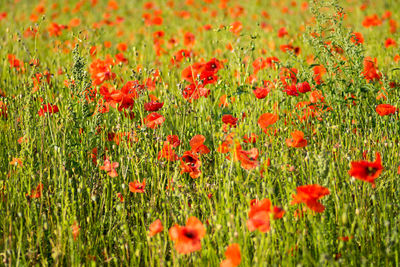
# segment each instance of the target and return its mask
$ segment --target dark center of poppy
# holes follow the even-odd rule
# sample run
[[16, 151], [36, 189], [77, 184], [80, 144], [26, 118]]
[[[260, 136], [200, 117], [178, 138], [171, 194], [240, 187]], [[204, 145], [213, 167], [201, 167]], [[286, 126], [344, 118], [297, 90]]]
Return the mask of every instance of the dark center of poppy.
[[183, 235], [188, 238], [191, 239], [192, 239], [196, 238], [197, 234], [195, 231], [191, 230], [184, 230]]
[[372, 175], [376, 173], [377, 169], [372, 167], [368, 167], [367, 169], [367, 173], [368, 175]]

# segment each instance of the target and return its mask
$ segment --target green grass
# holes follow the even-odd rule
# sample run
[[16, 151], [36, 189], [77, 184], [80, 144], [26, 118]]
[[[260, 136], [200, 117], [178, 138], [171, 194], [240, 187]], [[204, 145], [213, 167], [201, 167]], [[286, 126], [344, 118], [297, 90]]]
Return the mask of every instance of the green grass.
[[[375, 13], [382, 16], [387, 9], [400, 26], [400, 9], [395, 1], [374, 1], [364, 10], [359, 9], [363, 1], [338, 1], [321, 8], [326, 1], [315, 6], [316, 24], [307, 24], [313, 15], [311, 8], [302, 12], [300, 0], [295, 7], [288, 1], [230, 1], [225, 10], [219, 9], [219, 0], [211, 4], [196, 0], [192, 6], [177, 0], [173, 9], [163, 1], [155, 1], [165, 19], [161, 26], [146, 26], [142, 18], [144, 1], [118, 0], [119, 10], [107, 10], [107, 1], [100, 1], [94, 8], [85, 0], [79, 11], [73, 12], [78, 0], [56, 1], [58, 5], [53, 9], [50, 1], [46, 1], [44, 12], [35, 23], [28, 19], [40, 1], [0, 2], [0, 12], [7, 12], [7, 18], [0, 20], [0, 89], [4, 94], [0, 100], [7, 105], [7, 117], [0, 116], [0, 265], [55, 265], [218, 266], [229, 244], [238, 243], [241, 251], [241, 266], [322, 266], [358, 266], [363, 265], [398, 266], [400, 253], [399, 142], [399, 115], [379, 116], [374, 107], [384, 102], [399, 107], [399, 64], [392, 59], [399, 53], [398, 46], [385, 48], [384, 43], [388, 37], [400, 42], [399, 33], [390, 33], [388, 19], [379, 26], [366, 28], [361, 25], [364, 17]], [[119, 53], [116, 46], [123, 42], [129, 46], [124, 55], [129, 62], [111, 67], [117, 78], [108, 82], [119, 90], [127, 81], [136, 80], [143, 84], [157, 69], [160, 73], [155, 91], [143, 91], [133, 105], [134, 120], [112, 106], [108, 113], [95, 112], [97, 101], [102, 98], [97, 86], [96, 102], [86, 101], [83, 93], [91, 81], [89, 67], [95, 58], [104, 59]], [[296, 117], [302, 113], [295, 105], [301, 101], [308, 101], [310, 93], [288, 96], [280, 83], [263, 99], [255, 98], [252, 89], [264, 80], [277, 81], [282, 67], [298, 68], [298, 82], [307, 81], [324, 95], [327, 109], [321, 116], [302, 121]], [[218, 71], [218, 82], [207, 86], [211, 94], [189, 103], [180, 92], [188, 83], [181, 78], [181, 71], [192, 63], [215, 58], [224, 61], [224, 68]], [[179, 157], [190, 148], [189, 142], [194, 135], [203, 135], [210, 153], [199, 156], [201, 176], [194, 180], [186, 173], [181, 174], [180, 163], [156, 159], [166, 139], [171, 134], [178, 135], [182, 144], [174, 150]], [[184, 225], [190, 216], [195, 216], [207, 227], [201, 250], [185, 255], [177, 253], [167, 231], [176, 224]], [[251, 170], [243, 169], [232, 153], [223, 154], [216, 151], [226, 136], [221, 118], [227, 113], [239, 119], [237, 127], [229, 129], [245, 150], [258, 149], [260, 166]], [[250, 232], [246, 226], [251, 199], [266, 199], [287, 211], [281, 220], [271, 220], [271, 229], [268, 233]], [[290, 205], [297, 186], [316, 184], [328, 187], [331, 193], [320, 201], [326, 208], [323, 213], [306, 212], [302, 218], [294, 217], [295, 211], [305, 205]], [[381, 152], [384, 171], [376, 181], [376, 187], [348, 176], [351, 162], [362, 160], [364, 150], [370, 162], [375, 159], [375, 152]], [[149, 114], [142, 106], [150, 100], [148, 94], [156, 95], [164, 105], [158, 112], [166, 121], [156, 129], [145, 127], [142, 120]], [[183, 60], [177, 67], [170, 64], [173, 53], [184, 48], [183, 35], [186, 31], [195, 33], [194, 56]], [[279, 57], [278, 69], [262, 69], [254, 86], [245, 82], [253, 72], [252, 63], [257, 57]], [[361, 74], [365, 56], [376, 57], [382, 77], [380, 81], [367, 82]], [[257, 124], [258, 118], [266, 112], [279, 114], [279, 120], [272, 127], [277, 133], [266, 134]], [[47, 29], [51, 22], [66, 24], [75, 17], [82, 19], [78, 27], [63, 30], [60, 36], [49, 36]], [[323, 64], [328, 70], [319, 86], [313, 80], [313, 66], [305, 61], [309, 55], [314, 55], [316, 64]], [[295, 129], [303, 131], [308, 144], [303, 148], [288, 147], [285, 141]], [[153, 44], [153, 32], [165, 31], [164, 55], [157, 56]], [[46, 70], [52, 73], [49, 85], [44, 79], [37, 92], [33, 92], [33, 76]], [[119, 164], [117, 178], [100, 169], [106, 157]], [[42, 101], [58, 105], [59, 113], [38, 116]], [[112, 26], [102, 24], [99, 29], [93, 29], [93, 24], [104, 20], [104, 13], [110, 13], [110, 22], [121, 16], [125, 21]], [[130, 193], [129, 182], [146, 180], [145, 193]], [[24, 63], [25, 72], [11, 68], [7, 58], [11, 53]], [[343, 49], [347, 62], [324, 47], [326, 40]], [[109, 133], [131, 133], [131, 141], [109, 142]], [[165, 229], [150, 239], [149, 225], [159, 218]], [[282, 52], [278, 46], [290, 43], [301, 48], [300, 56]], [[349, 41], [352, 31], [363, 33], [365, 44], [357, 46]], [[342, 5], [347, 16], [343, 21], [331, 21], [337, 10], [335, 4]], [[240, 35], [230, 33], [228, 25], [237, 20], [244, 24]], [[243, 136], [252, 133], [259, 136], [255, 144], [244, 144]], [[246, 11], [236, 19], [228, 9], [239, 5]], [[219, 107], [221, 95], [236, 98], [226, 107]], [[38, 27], [37, 37], [24, 37], [27, 27]], [[43, 187], [41, 198], [27, 197], [41, 183]], [[387, 100], [375, 99], [382, 86], [387, 90]], [[288, 28], [289, 36], [277, 38], [277, 30], [282, 27]], [[181, 19], [176, 13], [183, 10], [190, 12], [191, 18]], [[81, 227], [75, 241], [71, 226], [75, 223]], [[89, 52], [92, 45], [101, 48], [93, 58]], [[180, 43], [169, 49], [168, 40], [173, 37]], [[65, 87], [64, 80], [75, 80], [76, 86]], [[12, 158], [20, 158], [22, 166], [11, 165]], [[212, 24], [212, 31], [198, 30], [206, 24]], [[96, 163], [90, 155], [95, 147], [98, 151]], [[309, 37], [311, 32], [326, 33], [318, 38]], [[28, 65], [31, 59], [39, 59], [38, 67]], [[287, 7], [292, 14], [281, 14], [282, 7]], [[104, 41], [111, 41], [111, 48], [103, 48]], [[269, 13], [269, 19], [261, 16], [263, 9]], [[352, 237], [348, 242], [337, 239], [344, 236]], [[233, 52], [226, 49], [227, 43], [233, 44]], [[268, 24], [271, 29], [259, 27], [262, 22]], [[398, 82], [394, 88], [389, 88], [389, 82]], [[354, 94], [356, 105], [348, 98]], [[124, 201], [119, 201], [118, 192], [123, 195]], [[19, 144], [20, 136], [27, 141]]]

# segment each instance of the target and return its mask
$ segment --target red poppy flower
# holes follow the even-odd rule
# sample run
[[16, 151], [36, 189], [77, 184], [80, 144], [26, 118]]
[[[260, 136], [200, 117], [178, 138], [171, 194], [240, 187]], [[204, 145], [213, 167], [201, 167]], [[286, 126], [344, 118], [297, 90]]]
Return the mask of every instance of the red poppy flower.
[[92, 83], [94, 85], [99, 85], [108, 80], [113, 80], [116, 78], [116, 74], [112, 72], [111, 71], [111, 64], [105, 60], [96, 59], [96, 60], [92, 62], [89, 68], [89, 72], [91, 73]]
[[103, 166], [100, 166], [100, 169], [106, 171], [109, 176], [112, 177], [117, 177], [118, 175], [115, 169], [119, 167], [119, 163], [117, 162], [110, 163], [112, 162], [108, 159], [107, 158], [104, 162]]
[[222, 118], [222, 122], [225, 124], [227, 124], [234, 127], [237, 125], [238, 118], [232, 117], [234, 116], [227, 114], [229, 115], [223, 115]]
[[288, 35], [288, 32], [286, 28], [284, 27], [283, 27], [279, 29], [278, 32], [278, 37], [281, 38], [285, 36], [286, 35]]
[[227, 247], [225, 254], [226, 259], [225, 260], [221, 262], [220, 267], [235, 267], [239, 265], [241, 261], [241, 254], [239, 244], [236, 243], [229, 245], [228, 248]]
[[163, 107], [164, 103], [162, 103], [155, 101], [151, 101], [149, 102], [144, 104], [144, 107], [146, 111], [157, 111], [161, 109]]
[[201, 161], [200, 160], [195, 154], [190, 151], [186, 151], [182, 156], [180, 159], [181, 163], [180, 167], [181, 169], [181, 174], [185, 173], [189, 173], [190, 177], [194, 178], [193, 179], [197, 178], [201, 175], [201, 171], [199, 169], [201, 165]]
[[367, 58], [364, 58], [363, 66], [364, 64], [364, 69], [362, 73], [366, 80], [371, 81], [375, 81], [380, 80], [381, 76], [382, 75], [378, 73], [377, 63], [377, 59], [376, 58], [372, 59], [371, 57], [366, 57]]
[[38, 115], [40, 116], [44, 116], [46, 112], [47, 113], [51, 114], [54, 113], [58, 113], [59, 111], [58, 106], [56, 105], [46, 104], [45, 103], [39, 111], [38, 110]]
[[182, 92], [183, 97], [189, 101], [190, 103], [193, 100], [199, 99], [202, 96], [206, 97], [210, 94], [210, 90], [206, 88], [199, 84], [195, 84], [193, 83], [191, 84], [186, 86], [184, 90]]
[[358, 32], [353, 32], [351, 37], [351, 41], [357, 45], [361, 43], [361, 44], [364, 43], [364, 39], [362, 34]]
[[269, 88], [265, 87], [257, 87], [254, 91], [253, 89], [253, 93], [257, 99], [263, 99], [268, 95], [271, 90]]
[[233, 142], [234, 133], [230, 133], [225, 137], [225, 141], [217, 148], [217, 151], [220, 153], [224, 153], [224, 154], [229, 152], [230, 150], [231, 145], [235, 142]]
[[144, 124], [145, 123], [147, 127], [154, 129], [158, 127], [160, 125], [165, 121], [165, 118], [161, 115], [155, 112], [152, 112], [154, 113], [150, 113], [144, 120]]
[[280, 208], [276, 207], [271, 208], [271, 201], [268, 199], [261, 200], [263, 201], [252, 200], [249, 214], [248, 215], [249, 218], [246, 223], [249, 231], [254, 231], [258, 229], [260, 232], [267, 233], [270, 229], [270, 214], [274, 214], [274, 219], [281, 219], [285, 211]]
[[236, 161], [240, 161], [241, 165], [241, 167], [247, 170], [250, 170], [255, 168], [260, 164], [257, 160], [259, 153], [258, 149], [257, 148], [253, 148], [247, 151], [243, 150], [240, 144], [238, 143], [237, 142], [234, 152], [233, 160]]
[[397, 44], [395, 40], [391, 38], [387, 38], [385, 42], [385, 47], [388, 48], [391, 46], [393, 46], [393, 47], [397, 46]]
[[286, 142], [287, 146], [292, 147], [297, 147], [297, 148], [301, 147], [305, 147], [307, 145], [307, 141], [308, 140], [304, 139], [304, 133], [301, 131], [296, 131], [292, 133], [291, 134], [292, 138], [286, 139]]
[[185, 32], [184, 39], [184, 45], [188, 47], [192, 47], [195, 43], [195, 35], [193, 33], [187, 32], [186, 34]]
[[76, 221], [74, 221], [74, 222], [71, 226], [72, 236], [73, 234], [73, 240], [76, 241], [79, 235], [80, 231], [80, 227]]
[[199, 79], [202, 81], [202, 85], [204, 86], [209, 84], [213, 84], [217, 82], [218, 78], [218, 76], [214, 74], [216, 73], [212, 71], [203, 71], [200, 75]]
[[397, 109], [397, 108], [389, 104], [381, 104], [376, 107], [376, 111], [380, 116], [384, 116], [389, 115], [396, 113]]
[[180, 141], [178, 136], [176, 135], [168, 135], [167, 137], [167, 141], [174, 147], [178, 147], [180, 145]]
[[208, 71], [216, 73], [217, 72], [222, 68], [223, 68], [223, 65], [221, 61], [215, 58], [213, 58], [205, 64], [204, 69], [205, 67], [205, 71]]
[[196, 135], [190, 140], [191, 152], [195, 153], [204, 154], [208, 154], [210, 151], [208, 147], [204, 145], [205, 139], [206, 138], [202, 135]]
[[134, 182], [130, 182], [129, 184], [129, 188], [130, 192], [135, 193], [144, 193], [145, 191], [145, 189], [146, 183], [144, 178], [142, 182], [136, 181]]
[[172, 241], [174, 241], [176, 251], [181, 254], [187, 254], [192, 252], [201, 250], [201, 239], [205, 236], [206, 232], [205, 228], [201, 222], [195, 217], [190, 217], [187, 221], [186, 226], [181, 226], [177, 225], [177, 224], [169, 229], [169, 235]]
[[299, 95], [297, 89], [296, 85], [292, 84], [293, 85], [286, 85], [285, 90], [283, 90], [284, 93], [285, 91], [287, 95], [292, 96], [297, 96]]
[[23, 165], [22, 160], [19, 158], [13, 158], [11, 162], [9, 163], [10, 165], [22, 167]]
[[319, 185], [315, 184], [311, 185], [309, 185], [301, 186], [297, 187], [297, 195], [292, 195], [293, 197], [293, 201], [292, 199], [291, 205], [300, 203], [304, 203], [305, 204], [312, 210], [320, 213], [324, 211], [325, 207], [317, 200], [321, 199], [323, 196], [331, 194], [330, 193], [329, 189]]
[[43, 184], [41, 183], [39, 183], [37, 187], [31, 190], [31, 194], [27, 193], [26, 196], [34, 199], [36, 198], [40, 198], [42, 196]]
[[191, 83], [194, 83], [197, 78], [197, 77], [204, 69], [204, 64], [202, 63], [197, 62], [187, 67], [182, 71], [182, 75], [181, 75], [183, 79]]
[[322, 83], [323, 82], [322, 77], [327, 71], [325, 67], [322, 65], [318, 65], [313, 67], [314, 76], [313, 77], [315, 81], [318, 85]]
[[379, 18], [377, 14], [372, 14], [374, 15], [366, 16], [363, 22], [362, 23], [363, 26], [367, 28], [373, 26], [378, 26], [382, 24], [382, 22]]
[[277, 114], [267, 113], [265, 113], [261, 115], [258, 120], [258, 124], [264, 131], [265, 132], [267, 128], [277, 122], [278, 118], [279, 118]]
[[349, 175], [357, 179], [362, 180], [368, 182], [372, 184], [372, 187], [375, 187], [375, 182], [374, 180], [379, 177], [383, 170], [384, 169], [381, 162], [381, 156], [379, 152], [376, 152], [376, 158], [374, 162], [370, 162], [362, 160], [361, 161], [351, 162], [351, 168], [349, 171]]
[[296, 86], [297, 90], [301, 93], [305, 93], [311, 91], [311, 87], [309, 83], [306, 81], [307, 82], [298, 83]]
[[168, 161], [174, 161], [178, 160], [178, 157], [173, 149], [173, 145], [167, 141], [165, 141], [162, 149], [158, 154], [158, 160], [162, 159], [163, 158], [167, 160]]
[[235, 33], [233, 34], [237, 35], [242, 31], [243, 27], [242, 23], [240, 21], [236, 21], [234, 22], [230, 25], [231, 29], [230, 27], [230, 32]]
[[150, 233], [149, 231], [149, 236], [151, 237], [157, 234], [158, 233], [160, 233], [163, 229], [163, 227], [160, 219], [158, 219], [154, 221], [149, 227]]

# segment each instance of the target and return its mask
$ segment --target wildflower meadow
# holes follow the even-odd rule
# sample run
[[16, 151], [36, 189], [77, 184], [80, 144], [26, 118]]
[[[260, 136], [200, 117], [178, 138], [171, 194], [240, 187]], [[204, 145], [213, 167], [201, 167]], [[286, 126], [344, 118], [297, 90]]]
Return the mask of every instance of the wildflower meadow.
[[400, 48], [400, 2], [396, 0], [54, 0], [0, 0], [0, 210], [0, 266], [392, 266], [400, 266]]

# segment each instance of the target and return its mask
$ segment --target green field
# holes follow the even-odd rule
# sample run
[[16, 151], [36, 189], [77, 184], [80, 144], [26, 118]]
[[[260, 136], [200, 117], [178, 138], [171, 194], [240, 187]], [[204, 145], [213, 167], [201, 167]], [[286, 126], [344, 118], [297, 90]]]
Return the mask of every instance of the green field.
[[1, 0], [0, 5], [0, 185], [0, 266], [311, 266], [400, 266], [400, 124], [399, 120], [400, 94], [400, 1], [324, 0], [171, 0], [167, 1], [117, 0]]

